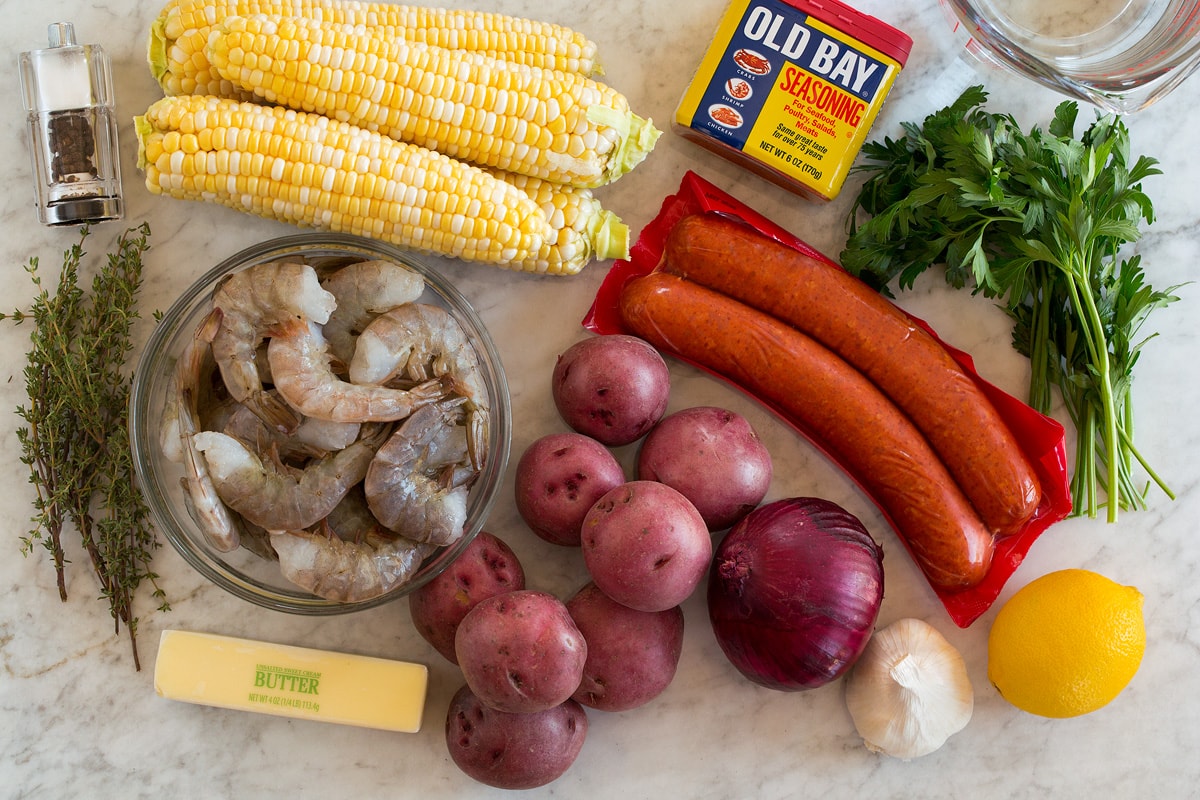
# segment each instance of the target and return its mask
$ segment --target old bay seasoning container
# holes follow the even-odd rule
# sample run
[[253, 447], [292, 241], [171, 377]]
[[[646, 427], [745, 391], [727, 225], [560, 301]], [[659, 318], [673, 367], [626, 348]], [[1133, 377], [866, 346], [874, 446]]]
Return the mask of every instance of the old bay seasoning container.
[[708, 50], [676, 111], [675, 132], [794, 192], [813, 199], [831, 200], [838, 194], [895, 79], [907, 59], [912, 43], [911, 37], [885, 23], [833, 0], [733, 0], [727, 8]]

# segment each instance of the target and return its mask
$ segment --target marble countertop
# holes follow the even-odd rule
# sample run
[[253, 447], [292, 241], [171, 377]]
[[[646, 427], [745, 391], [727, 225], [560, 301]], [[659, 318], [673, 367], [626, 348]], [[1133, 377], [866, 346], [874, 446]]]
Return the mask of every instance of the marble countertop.
[[[671, 410], [699, 404], [724, 405], [746, 415], [769, 443], [776, 468], [769, 499], [807, 493], [830, 498], [859, 515], [885, 547], [887, 588], [879, 623], [913, 615], [938, 627], [965, 656], [977, 702], [971, 724], [935, 754], [906, 763], [866, 751], [846, 711], [840, 683], [793, 695], [758, 688], [741, 679], [717, 649], [699, 594], [684, 604], [687, 628], [681, 665], [671, 688], [646, 707], [614, 715], [593, 711], [584, 752], [565, 776], [530, 797], [749, 798], [886, 796], [900, 798], [1193, 797], [1200, 771], [1200, 546], [1200, 462], [1190, 448], [1200, 442], [1200, 417], [1188, 405], [1199, 389], [1195, 286], [1184, 286], [1180, 302], [1150, 318], [1156, 333], [1136, 368], [1139, 447], [1179, 495], [1174, 501], [1152, 492], [1150, 510], [1124, 514], [1115, 526], [1093, 518], [1065, 520], [1040, 539], [1001, 597], [1051, 569], [1085, 566], [1143, 591], [1148, 641], [1141, 671], [1110, 707], [1079, 719], [1049, 720], [1022, 713], [1006, 703], [986, 680], [986, 639], [995, 608], [968, 629], [955, 628], [875, 510], [844, 476], [753, 401], [674, 361]], [[137, 603], [142, 671], [134, 671], [125, 632], [117, 636], [80, 551], [68, 550], [68, 602], [59, 602], [52, 567], [42, 551], [20, 555], [33, 495], [15, 435], [29, 330], [2, 324], [0, 339], [0, 513], [6, 521], [0, 543], [0, 794], [10, 797], [500, 797], [510, 794], [476, 784], [457, 770], [447, 756], [442, 730], [446, 707], [462, 676], [414, 633], [404, 601], [349, 616], [308, 619], [260, 609], [207, 584], [165, 543], [154, 563], [172, 609], [162, 614], [145, 593]], [[102, 43], [115, 65], [128, 225], [149, 222], [153, 233], [136, 332], [139, 349], [154, 326], [153, 316], [204, 270], [244, 247], [292, 231], [285, 226], [214, 207], [151, 197], [135, 169], [131, 118], [161, 94], [144, 65], [145, 31], [159, 9], [159, 0], [48, 0], [7, 4], [0, 48], [10, 66], [0, 94], [0, 182], [9, 187], [0, 197], [0, 293], [5, 308], [26, 306], [34, 291], [22, 267], [32, 255], [54, 268], [78, 231], [39, 227], [34, 210], [15, 61], [19, 52], [44, 46], [47, 23], [72, 20], [81, 41]], [[159, 633], [166, 628], [197, 630], [428, 663], [431, 681], [423, 730], [412, 736], [171, 703], [154, 695], [153, 668]], [[599, 262], [571, 279], [532, 276], [433, 259], [478, 308], [495, 338], [511, 383], [515, 424], [512, 461], [536, 437], [564, 429], [549, 398], [550, 371], [556, 354], [585, 335], [579, 323], [609, 265]], [[462, 5], [550, 19], [582, 29], [599, 42], [609, 81], [629, 96], [634, 109], [666, 125], [722, 14], [724, 0], [583, 3], [464, 0]], [[1128, 119], [1135, 151], [1158, 157], [1165, 174], [1145, 182], [1159, 215], [1138, 247], [1151, 283], [1160, 288], [1191, 281], [1200, 256], [1200, 165], [1192, 145], [1200, 125], [1200, 79], [1194, 78], [1162, 102]], [[823, 207], [796, 198], [668, 132], [642, 167], [597, 194], [637, 232], [691, 168], [829, 253], [839, 252], [854, 185]], [[1026, 124], [1047, 124], [1059, 95], [993, 71], [970, 76], [935, 0], [859, 0], [854, 4], [911, 34], [914, 51], [871, 135], [898, 134], [900, 121], [921, 119], [969, 76], [987, 81], [992, 109], [1009, 111]], [[930, 277], [899, 301], [975, 357], [985, 377], [1020, 396], [1028, 364], [1012, 351], [1003, 313]], [[505, 492], [486, 527], [509, 541], [526, 567], [531, 586], [566, 596], [586, 580], [579, 553], [545, 544], [524, 527], [511, 500], [512, 465]], [[109, 250], [125, 223], [96, 226], [87, 246], [94, 256]], [[619, 456], [629, 469], [634, 451], [625, 447]]]

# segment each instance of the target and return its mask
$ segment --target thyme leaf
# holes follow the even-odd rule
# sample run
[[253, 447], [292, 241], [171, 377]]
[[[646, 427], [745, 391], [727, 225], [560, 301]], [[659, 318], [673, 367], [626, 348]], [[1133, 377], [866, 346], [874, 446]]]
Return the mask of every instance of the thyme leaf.
[[135, 593], [144, 580], [151, 583], [161, 611], [169, 609], [150, 563], [159, 544], [135, 480], [127, 426], [127, 409], [130, 387], [126, 364], [132, 349], [130, 331], [137, 316], [136, 299], [142, 283], [142, 255], [149, 247], [150, 228], [146, 223], [125, 231], [86, 289], [80, 278], [88, 227], [81, 228], [80, 241], [67, 250], [53, 291], [44, 284], [36, 256], [25, 267], [37, 292], [30, 308], [0, 315], [0, 320], [33, 323], [24, 374], [28, 402], [15, 409], [24, 424], [15, 431], [34, 490], [32, 528], [21, 537], [23, 554], [30, 555], [38, 544], [50, 552], [61, 600], [67, 600], [66, 559], [62, 537], [74, 529], [99, 585], [100, 595], [108, 602], [116, 633], [126, 626], [135, 668], [141, 670], [136, 641], [137, 621], [133, 608]]

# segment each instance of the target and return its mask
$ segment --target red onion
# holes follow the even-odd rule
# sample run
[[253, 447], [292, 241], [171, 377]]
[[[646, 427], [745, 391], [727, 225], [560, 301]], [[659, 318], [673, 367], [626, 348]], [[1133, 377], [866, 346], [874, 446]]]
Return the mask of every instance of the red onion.
[[715, 635], [726, 656], [749, 680], [772, 689], [795, 691], [818, 687], [838, 678], [856, 661], [869, 640], [883, 597], [882, 551], [857, 518], [833, 502], [815, 498], [789, 498], [761, 506], [738, 523], [716, 549], [708, 587], [708, 610]]

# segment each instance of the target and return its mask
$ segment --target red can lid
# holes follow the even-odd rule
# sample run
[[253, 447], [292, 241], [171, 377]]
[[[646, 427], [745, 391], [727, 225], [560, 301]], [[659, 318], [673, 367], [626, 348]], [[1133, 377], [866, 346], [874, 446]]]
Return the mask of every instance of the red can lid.
[[837, 0], [782, 0], [788, 5], [823, 21], [895, 60], [903, 67], [911, 50], [912, 40], [910, 36], [883, 21], [859, 11]]

